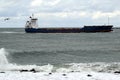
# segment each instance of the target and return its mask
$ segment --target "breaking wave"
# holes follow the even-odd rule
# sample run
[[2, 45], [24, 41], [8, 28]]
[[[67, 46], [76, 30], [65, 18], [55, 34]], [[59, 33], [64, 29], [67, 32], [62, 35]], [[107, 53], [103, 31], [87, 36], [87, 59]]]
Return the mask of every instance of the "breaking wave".
[[0, 51], [0, 65], [7, 64], [8, 64], [8, 59], [7, 61], [6, 55], [8, 54], [4, 48], [1, 48]]
[[116, 62], [108, 63], [101, 62], [91, 63], [70, 63], [66, 64], [66, 63], [64, 64], [54, 65], [47, 63], [49, 64], [41, 66], [35, 65], [21, 65], [10, 63], [9, 64], [9, 60], [7, 58], [8, 55], [10, 55], [9, 52], [7, 52], [5, 48], [1, 48], [0, 51], [0, 71], [16, 71], [25, 70], [29, 70], [34, 69], [39, 72], [81, 72], [88, 71], [101, 72], [105, 72], [112, 73], [116, 71], [120, 71], [120, 63]]

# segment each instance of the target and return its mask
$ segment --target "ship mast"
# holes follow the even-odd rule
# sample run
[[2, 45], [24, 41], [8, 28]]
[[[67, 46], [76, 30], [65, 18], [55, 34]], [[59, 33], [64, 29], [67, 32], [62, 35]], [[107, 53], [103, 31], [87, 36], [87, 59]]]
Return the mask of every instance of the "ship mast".
[[109, 15], [108, 18], [108, 24], [109, 26], [110, 19]]
[[34, 14], [32, 14], [32, 18], [34, 18]]

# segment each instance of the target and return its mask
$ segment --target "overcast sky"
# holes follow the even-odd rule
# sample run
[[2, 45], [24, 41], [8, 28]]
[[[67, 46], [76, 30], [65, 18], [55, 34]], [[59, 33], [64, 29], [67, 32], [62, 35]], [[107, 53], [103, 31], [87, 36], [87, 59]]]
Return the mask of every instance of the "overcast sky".
[[[96, 24], [97, 25], [108, 24], [108, 16], [109, 18], [109, 22], [115, 26], [120, 26], [120, 5], [119, 0], [0, 0], [0, 27], [19, 27], [23, 28], [25, 24], [25, 22], [30, 18], [28, 18], [33, 12], [35, 16], [36, 17], [40, 20], [38, 21], [39, 27], [66, 27], [78, 27], [86, 25], [92, 25]], [[4, 19], [8, 17], [11, 19], [7, 21], [4, 21]]]

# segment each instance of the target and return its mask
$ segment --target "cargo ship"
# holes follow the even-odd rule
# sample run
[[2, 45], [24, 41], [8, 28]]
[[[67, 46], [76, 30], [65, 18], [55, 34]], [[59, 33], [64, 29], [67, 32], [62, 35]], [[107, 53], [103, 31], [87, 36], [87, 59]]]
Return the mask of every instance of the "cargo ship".
[[38, 19], [36, 18], [33, 17], [35, 16], [30, 16], [30, 20], [26, 22], [25, 28], [25, 32], [28, 33], [79, 33], [83, 32], [88, 33], [103, 32], [111, 32], [112, 30], [113, 25], [99, 25], [85, 26], [81, 28], [82, 27], [78, 28], [73, 28], [75, 27], [71, 28], [61, 28], [63, 27], [59, 28], [61, 27], [57, 28], [38, 28], [38, 24], [37, 23]]

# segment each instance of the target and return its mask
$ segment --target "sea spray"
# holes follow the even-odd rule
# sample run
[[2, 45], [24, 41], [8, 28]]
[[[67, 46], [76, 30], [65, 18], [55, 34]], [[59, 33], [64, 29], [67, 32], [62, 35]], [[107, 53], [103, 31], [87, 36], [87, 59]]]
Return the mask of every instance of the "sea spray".
[[9, 53], [3, 48], [1, 48], [0, 51], [0, 71], [6, 70], [7, 64], [8, 66], [8, 61], [6, 55]]
[[0, 65], [4, 65], [8, 64], [8, 61], [6, 55], [9, 53], [3, 48], [1, 48], [0, 51]]

